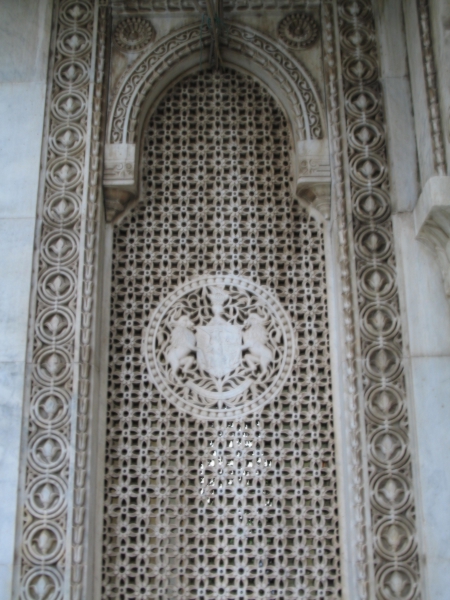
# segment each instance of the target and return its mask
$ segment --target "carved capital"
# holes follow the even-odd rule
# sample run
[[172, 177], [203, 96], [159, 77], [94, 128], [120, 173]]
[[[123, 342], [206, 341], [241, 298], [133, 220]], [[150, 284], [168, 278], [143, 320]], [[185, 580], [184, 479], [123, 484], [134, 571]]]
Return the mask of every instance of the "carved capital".
[[104, 189], [106, 220], [109, 222], [113, 221], [137, 195], [137, 186], [135, 152], [136, 147], [135, 144], [105, 144], [103, 185]]
[[435, 256], [442, 274], [445, 292], [450, 301], [450, 176], [437, 176], [429, 179], [424, 187], [414, 211], [416, 238], [424, 243], [431, 249]]

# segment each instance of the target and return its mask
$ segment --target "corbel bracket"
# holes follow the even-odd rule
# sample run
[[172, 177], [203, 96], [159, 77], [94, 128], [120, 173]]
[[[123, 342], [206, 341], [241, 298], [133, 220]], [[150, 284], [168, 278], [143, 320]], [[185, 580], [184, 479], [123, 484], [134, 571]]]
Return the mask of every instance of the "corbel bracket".
[[446, 296], [450, 301], [450, 176], [436, 176], [430, 178], [424, 186], [414, 211], [414, 218], [416, 238], [426, 244], [432, 251], [438, 263], [442, 275]]
[[135, 144], [105, 144], [103, 185], [106, 220], [108, 222], [112, 222], [136, 199], [138, 190], [136, 167], [136, 149]]
[[331, 209], [331, 176], [329, 158], [329, 152], [325, 141], [308, 140], [299, 143], [299, 147], [297, 151], [300, 158], [298, 168], [298, 173], [296, 191], [297, 195], [306, 205], [311, 206], [320, 212], [325, 219], [329, 220]]

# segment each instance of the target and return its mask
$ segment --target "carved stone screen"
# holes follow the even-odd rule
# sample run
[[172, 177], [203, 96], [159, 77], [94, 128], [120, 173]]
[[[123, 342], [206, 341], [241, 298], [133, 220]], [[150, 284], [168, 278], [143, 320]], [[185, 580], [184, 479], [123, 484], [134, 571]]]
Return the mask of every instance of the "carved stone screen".
[[141, 201], [115, 229], [113, 263], [104, 516], [103, 599], [151, 600], [340, 598], [339, 548], [324, 251], [321, 225], [297, 204], [291, 195], [290, 134], [285, 117], [270, 94], [251, 77], [228, 70], [220, 73], [204, 72], [186, 77], [167, 94], [149, 120], [143, 143]]

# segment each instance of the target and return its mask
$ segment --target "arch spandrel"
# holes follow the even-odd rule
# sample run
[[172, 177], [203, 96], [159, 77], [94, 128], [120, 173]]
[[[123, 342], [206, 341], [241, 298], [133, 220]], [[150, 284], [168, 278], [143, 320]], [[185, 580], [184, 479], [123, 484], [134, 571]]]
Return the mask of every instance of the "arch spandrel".
[[[207, 55], [210, 38], [197, 26], [188, 26], [166, 37], [156, 46], [139, 57], [123, 78], [110, 107], [106, 136], [105, 155], [104, 185], [107, 221], [115, 221], [138, 195], [138, 172], [139, 152], [144, 121], [156, 106], [168, 89], [189, 72], [201, 69]], [[248, 27], [232, 24], [227, 27], [227, 35], [221, 52], [225, 66], [255, 77], [276, 99], [286, 116], [291, 132], [294, 145], [292, 160], [294, 179], [303, 191], [317, 184], [330, 186], [329, 154], [326, 133], [326, 121], [323, 107], [316, 87], [306, 68], [270, 38]]]

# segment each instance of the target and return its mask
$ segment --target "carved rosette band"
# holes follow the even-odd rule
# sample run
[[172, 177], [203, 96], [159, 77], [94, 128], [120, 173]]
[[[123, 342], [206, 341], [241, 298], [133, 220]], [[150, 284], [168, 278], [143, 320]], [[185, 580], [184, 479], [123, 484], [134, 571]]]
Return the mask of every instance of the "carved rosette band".
[[411, 599], [420, 597], [418, 547], [417, 542], [406, 390], [402, 361], [403, 347], [390, 207], [388, 170], [383, 119], [382, 93], [380, 87], [374, 22], [370, 0], [339, 0], [338, 8], [349, 174], [352, 204], [355, 251], [355, 265], [358, 288], [359, 322], [362, 358], [362, 381], [365, 411], [365, 422], [369, 483], [376, 597], [385, 600], [394, 598]]
[[[24, 413], [27, 417], [24, 474], [18, 541], [20, 550], [15, 581], [15, 597], [23, 600], [72, 598], [78, 600], [84, 599], [86, 526], [86, 485], [90, 403], [92, 314], [95, 291], [96, 236], [101, 146], [102, 103], [106, 9], [93, 0], [67, 0], [56, 4], [54, 26], [56, 30], [44, 187], [39, 208], [42, 219], [37, 267], [34, 276], [37, 293], [31, 319], [31, 337], [29, 345], [32, 361]], [[91, 81], [91, 70], [95, 72], [95, 82]], [[64, 594], [64, 584], [71, 594]]]

